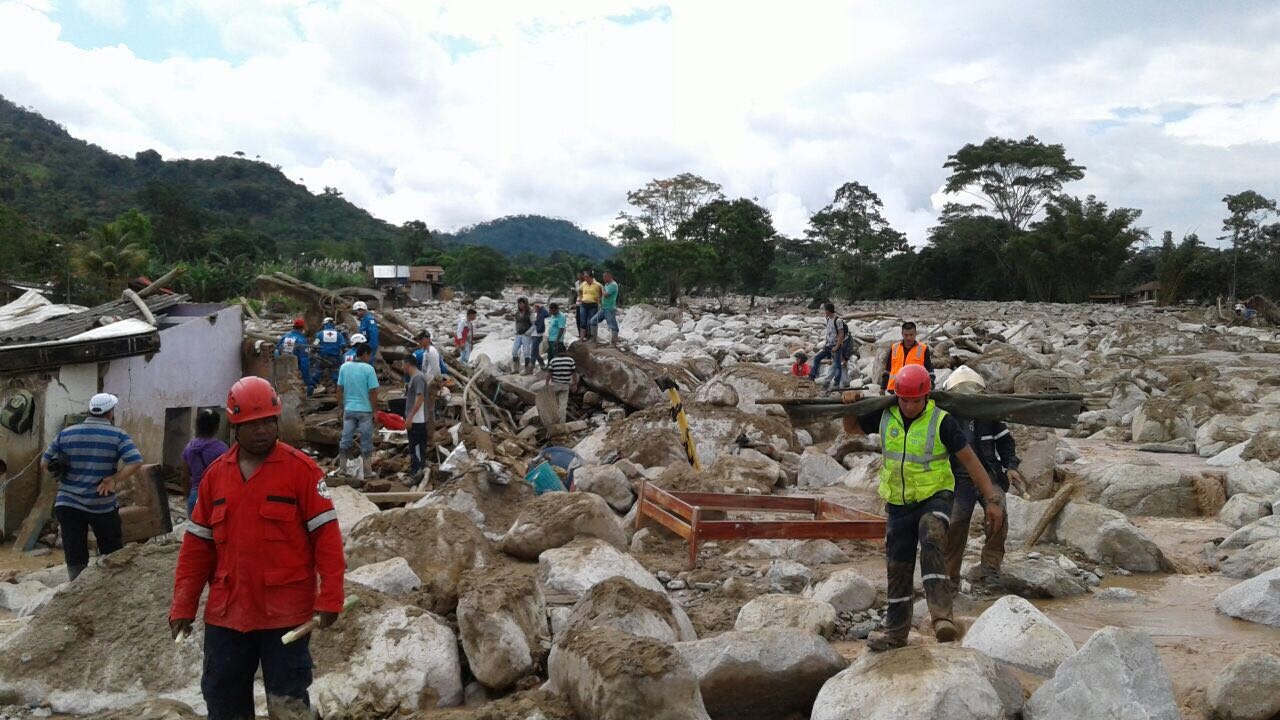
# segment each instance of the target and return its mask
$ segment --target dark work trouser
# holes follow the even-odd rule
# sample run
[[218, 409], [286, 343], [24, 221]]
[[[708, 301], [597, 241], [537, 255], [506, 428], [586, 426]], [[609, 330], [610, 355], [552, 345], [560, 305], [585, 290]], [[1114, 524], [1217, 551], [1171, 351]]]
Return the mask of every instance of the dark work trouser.
[[888, 633], [905, 639], [911, 626], [914, 576], [918, 545], [922, 580], [925, 596], [933, 621], [951, 619], [954, 588], [945, 571], [944, 558], [948, 525], [953, 499], [953, 491], [941, 491], [922, 501], [906, 505], [887, 504], [886, 558], [887, 574], [887, 610], [884, 628]]
[[205, 629], [202, 693], [208, 707], [208, 720], [254, 720], [253, 683], [259, 664], [261, 664], [270, 718], [284, 720], [300, 720], [312, 718], [307, 691], [312, 681], [312, 661], [309, 649], [309, 636], [301, 638], [288, 645], [282, 644], [281, 637], [292, 628], [242, 632], [206, 624]]
[[593, 327], [589, 321], [595, 316], [598, 311], [598, 303], [584, 303], [577, 305], [578, 309], [577, 320], [580, 338], [591, 338], [593, 335]]
[[[985, 499], [980, 497], [976, 487], [968, 477], [956, 476], [955, 494], [947, 540], [946, 570], [953, 583], [958, 589], [962, 564], [975, 505], [979, 504], [985, 509], [987, 504]], [[1005, 552], [1008, 527], [1007, 518], [997, 533], [990, 535], [984, 530], [984, 543], [981, 553], [980, 567], [983, 578], [998, 576]], [[1007, 479], [998, 484], [1002, 497], [1007, 488]]]
[[536, 366], [540, 368], [545, 366], [545, 360], [542, 358], [540, 346], [543, 339], [543, 335], [533, 335], [532, 338], [531, 359]]
[[407, 429], [408, 448], [411, 460], [411, 474], [416, 474], [423, 468], [430, 458], [428, 430], [429, 423], [424, 422], [410, 424]]
[[122, 549], [122, 526], [120, 517], [117, 509], [102, 513], [93, 513], [66, 506], [56, 506], [55, 515], [61, 529], [65, 558], [70, 579], [74, 580], [87, 565], [89, 560], [88, 531], [92, 528], [100, 557]]

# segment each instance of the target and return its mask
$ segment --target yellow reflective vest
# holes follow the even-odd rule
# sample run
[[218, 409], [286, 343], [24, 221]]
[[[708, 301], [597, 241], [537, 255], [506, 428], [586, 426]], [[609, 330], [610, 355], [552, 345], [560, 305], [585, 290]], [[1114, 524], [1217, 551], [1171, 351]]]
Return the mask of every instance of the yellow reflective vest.
[[878, 494], [887, 503], [897, 505], [911, 504], [924, 500], [941, 491], [954, 489], [954, 476], [951, 470], [949, 453], [940, 436], [940, 426], [947, 413], [930, 400], [921, 414], [907, 427], [896, 404], [883, 412], [879, 429], [884, 463], [880, 476]]

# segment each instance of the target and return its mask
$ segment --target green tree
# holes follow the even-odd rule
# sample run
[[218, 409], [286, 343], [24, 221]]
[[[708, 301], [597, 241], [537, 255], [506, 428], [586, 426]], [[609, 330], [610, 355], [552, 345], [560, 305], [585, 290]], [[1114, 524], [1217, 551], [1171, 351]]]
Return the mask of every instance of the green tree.
[[441, 246], [425, 223], [420, 220], [410, 220], [401, 225], [402, 234], [397, 253], [396, 261], [401, 264], [412, 263], [426, 254], [439, 251]]
[[664, 300], [673, 306], [682, 295], [700, 286], [708, 285], [714, 281], [719, 262], [715, 249], [708, 244], [688, 241], [670, 241], [651, 239], [628, 245], [620, 254], [619, 263], [626, 268], [626, 278], [637, 296]]
[[1016, 280], [1008, 266], [1005, 249], [1014, 229], [1004, 220], [978, 213], [978, 206], [949, 203], [943, 208], [938, 225], [930, 229], [927, 246], [919, 252], [919, 293], [936, 298], [979, 299], [1010, 299], [1017, 296]]
[[1160, 286], [1157, 295], [1157, 305], [1168, 306], [1177, 304], [1187, 297], [1193, 285], [1197, 268], [1204, 266], [1204, 255], [1214, 253], [1211, 249], [1205, 247], [1194, 233], [1183, 237], [1181, 242], [1175, 245], [1171, 232], [1164, 231], [1156, 265], [1156, 279]]
[[1010, 240], [1008, 251], [1025, 282], [1029, 299], [1045, 301], [1082, 302], [1099, 289], [1115, 289], [1112, 283], [1135, 245], [1147, 237], [1146, 232], [1133, 225], [1141, 215], [1141, 210], [1125, 208], [1111, 209], [1092, 195], [1084, 199], [1062, 196], [1048, 202], [1044, 218], [1032, 226], [1032, 231]]
[[444, 265], [446, 276], [450, 284], [466, 292], [475, 293], [491, 293], [500, 292], [504, 286], [511, 270], [506, 257], [494, 249], [483, 246], [474, 245], [461, 247], [446, 257]]
[[846, 253], [854, 256], [862, 262], [874, 265], [892, 253], [904, 251], [907, 246], [905, 235], [892, 227], [883, 215], [883, 203], [876, 193], [858, 182], [848, 182], [837, 189], [833, 202], [811, 216], [806, 236], [827, 248], [831, 255]]
[[145, 248], [136, 242], [126, 233], [122, 233], [114, 224], [108, 223], [99, 227], [77, 246], [72, 266], [84, 283], [91, 302], [98, 303], [116, 296], [126, 287], [129, 280], [141, 272], [148, 258]]
[[1223, 200], [1230, 215], [1223, 220], [1223, 230], [1228, 232], [1232, 242], [1232, 263], [1229, 298], [1233, 303], [1236, 299], [1239, 258], [1242, 251], [1248, 251], [1256, 245], [1260, 237], [1264, 221], [1272, 214], [1276, 212], [1276, 202], [1252, 190], [1225, 196]]
[[1041, 207], [1060, 191], [1065, 183], [1083, 178], [1085, 168], [1066, 156], [1064, 147], [1060, 144], [1045, 145], [1033, 135], [1020, 141], [996, 137], [989, 138], [980, 145], [967, 144], [948, 158], [943, 167], [952, 171], [944, 186], [948, 193], [968, 192], [989, 205], [996, 215], [1018, 230], [1024, 229]]
[[690, 173], [685, 173], [666, 179], [654, 179], [640, 189], [628, 192], [627, 201], [636, 210], [635, 214], [624, 212], [619, 214], [618, 221], [614, 228], [614, 236], [619, 239], [634, 242], [642, 238], [669, 240], [675, 239], [677, 228], [700, 208], [714, 200], [723, 199], [720, 185]]
[[716, 251], [720, 266], [716, 283], [723, 289], [735, 289], [751, 296], [751, 306], [754, 307], [755, 296], [771, 285], [775, 232], [769, 211], [749, 199], [741, 198], [733, 201], [715, 200], [700, 208], [677, 228], [676, 235], [681, 240], [705, 243]]

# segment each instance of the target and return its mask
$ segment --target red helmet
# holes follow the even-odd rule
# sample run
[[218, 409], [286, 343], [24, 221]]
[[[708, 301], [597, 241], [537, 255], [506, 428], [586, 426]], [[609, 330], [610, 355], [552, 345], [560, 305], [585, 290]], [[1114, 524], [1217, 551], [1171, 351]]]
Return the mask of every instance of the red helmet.
[[931, 389], [931, 380], [927, 371], [923, 366], [911, 364], [902, 368], [896, 376], [894, 389], [897, 396], [909, 399], [921, 398], [927, 396]]
[[230, 423], [234, 425], [269, 417], [279, 417], [282, 412], [281, 402], [276, 391], [266, 379], [255, 376], [248, 376], [237, 381], [230, 390], [227, 397], [227, 416]]
[[306, 324], [304, 318], [299, 317], [294, 319], [293, 324], [294, 329], [304, 329]]

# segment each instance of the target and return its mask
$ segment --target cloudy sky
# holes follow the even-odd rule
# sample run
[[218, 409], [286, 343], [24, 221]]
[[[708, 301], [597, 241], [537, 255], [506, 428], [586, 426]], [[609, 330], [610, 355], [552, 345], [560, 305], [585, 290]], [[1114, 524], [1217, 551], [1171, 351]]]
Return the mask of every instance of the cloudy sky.
[[0, 0], [0, 93], [65, 125], [71, 133], [123, 155], [154, 147], [166, 157], [209, 157], [241, 150], [280, 166], [317, 193], [327, 184], [386, 221], [425, 220], [431, 228], [450, 229], [507, 214], [538, 213], [563, 217], [602, 233], [625, 203], [625, 193], [653, 178], [691, 171], [721, 183], [730, 196], [754, 197], [772, 211], [779, 230], [796, 235], [843, 181], [859, 180], [881, 194], [890, 220], [919, 245], [940, 209], [947, 154], [993, 134], [1063, 143], [1088, 174], [1068, 191], [1143, 210], [1143, 226], [1218, 237], [1224, 194], [1250, 188], [1280, 196], [1280, 2], [1137, 1], [806, 2], [571, 0], [258, 0]]

